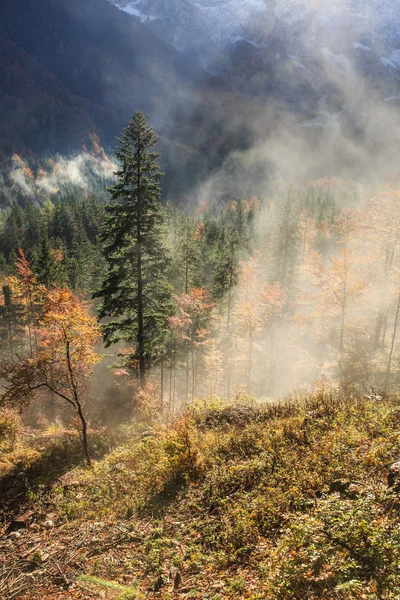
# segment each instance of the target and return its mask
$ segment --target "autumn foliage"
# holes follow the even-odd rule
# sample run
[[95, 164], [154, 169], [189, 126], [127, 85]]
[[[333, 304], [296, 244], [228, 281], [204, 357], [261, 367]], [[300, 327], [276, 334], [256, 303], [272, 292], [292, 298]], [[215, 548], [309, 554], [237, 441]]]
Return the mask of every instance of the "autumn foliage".
[[[94, 348], [100, 337], [100, 331], [95, 317], [91, 316], [82, 302], [67, 288], [53, 287], [47, 290], [40, 289], [41, 294], [40, 317], [28, 322], [29, 336], [34, 326], [35, 349], [30, 345], [28, 354], [18, 356], [18, 361], [3, 360], [0, 366], [0, 370], [4, 385], [2, 405], [21, 405], [28, 404], [44, 393], [51, 393], [73, 408], [81, 424], [82, 441], [85, 455], [89, 462], [87, 435], [87, 425], [83, 407], [88, 396], [90, 378], [97, 363], [100, 359]], [[22, 254], [18, 264], [22, 272], [19, 283], [30, 290], [32, 285], [32, 295], [38, 291]], [[31, 317], [31, 303], [28, 295], [26, 306], [28, 317]]]

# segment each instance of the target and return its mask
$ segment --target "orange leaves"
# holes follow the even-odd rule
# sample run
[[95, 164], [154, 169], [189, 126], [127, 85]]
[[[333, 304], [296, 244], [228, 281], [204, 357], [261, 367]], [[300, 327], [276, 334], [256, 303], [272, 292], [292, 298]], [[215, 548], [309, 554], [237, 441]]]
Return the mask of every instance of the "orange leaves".
[[64, 259], [64, 255], [62, 250], [60, 249], [52, 249], [52, 254], [56, 263], [62, 263]]
[[209, 331], [201, 325], [207, 318], [215, 304], [208, 301], [208, 294], [206, 289], [193, 287], [188, 294], [184, 293], [174, 297], [178, 307], [177, 314], [167, 319], [167, 323], [172, 330], [176, 332], [181, 339], [191, 340], [194, 343], [200, 345]]
[[42, 304], [45, 290], [44, 286], [38, 284], [30, 267], [30, 264], [26, 257], [21, 247], [18, 251], [19, 257], [16, 261], [15, 264], [18, 276], [15, 280], [15, 291], [21, 303], [25, 305], [29, 311], [32, 311], [34, 304], [38, 305]]
[[199, 288], [193, 287], [189, 294], [181, 294], [175, 298], [179, 308], [190, 317], [196, 317], [212, 309], [215, 303], [208, 302], [208, 292], [203, 288]]
[[333, 227], [333, 230], [340, 236], [339, 240], [345, 243], [349, 242], [352, 235], [358, 228], [358, 215], [354, 209], [345, 209], [335, 220]]
[[236, 323], [243, 335], [250, 330], [254, 333], [262, 327], [269, 324], [273, 317], [279, 315], [282, 311], [287, 299], [287, 292], [282, 288], [278, 282], [271, 285], [262, 282], [262, 271], [260, 266], [261, 254], [255, 253], [247, 262], [241, 264], [240, 293], [234, 312], [236, 319]]
[[44, 299], [43, 315], [40, 321], [36, 324], [35, 349], [31, 348], [30, 358], [19, 357], [18, 363], [12, 364], [7, 361], [1, 362], [2, 377], [8, 384], [3, 399], [10, 402], [25, 403], [37, 393], [47, 388], [58, 395], [77, 409], [83, 389], [100, 357], [93, 349], [99, 337], [99, 329], [97, 323], [76, 296], [69, 289], [54, 288], [46, 291], [47, 295]]
[[262, 319], [259, 313], [259, 304], [253, 300], [244, 299], [236, 305], [234, 312], [239, 331], [244, 336], [248, 331], [253, 333], [261, 328], [262, 323]]
[[44, 313], [38, 333], [39, 359], [43, 359], [50, 356], [64, 364], [66, 360], [66, 345], [69, 345], [70, 355], [79, 371], [83, 373], [90, 370], [99, 360], [99, 356], [93, 349], [100, 337], [100, 331], [96, 318], [91, 316], [86, 308], [68, 288], [56, 288], [48, 289]]
[[205, 229], [204, 223], [201, 221], [197, 224], [194, 236], [194, 238], [196, 241], [200, 241], [204, 237]]
[[19, 166], [24, 167], [25, 165], [24, 161], [23, 161], [19, 155], [15, 153], [12, 157], [13, 163]]
[[265, 284], [261, 292], [261, 302], [260, 300], [261, 308], [263, 313], [264, 321], [269, 322], [274, 316], [279, 315], [282, 311], [287, 299], [287, 294], [286, 290], [282, 289], [279, 283], [277, 282], [272, 286]]
[[15, 265], [18, 273], [21, 279], [24, 284], [32, 284], [34, 280], [33, 273], [22, 249], [20, 247], [18, 250], [19, 258], [16, 260]]

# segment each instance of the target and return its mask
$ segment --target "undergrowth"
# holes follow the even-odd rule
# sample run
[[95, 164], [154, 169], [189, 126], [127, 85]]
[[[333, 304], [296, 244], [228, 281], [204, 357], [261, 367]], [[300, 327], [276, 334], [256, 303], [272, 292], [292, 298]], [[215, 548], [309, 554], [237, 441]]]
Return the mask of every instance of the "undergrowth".
[[[296, 599], [400, 598], [400, 500], [396, 486], [387, 487], [388, 466], [400, 458], [400, 404], [397, 398], [342, 398], [322, 392], [311, 397], [293, 398], [280, 402], [258, 402], [242, 399], [239, 405], [228, 406], [222, 402], [204, 403], [191, 407], [172, 424], [130, 438], [94, 464], [91, 470], [79, 466], [68, 473], [68, 484], [58, 480], [40, 500], [50, 505], [59, 525], [74, 527], [87, 521], [123, 522], [140, 542], [121, 568], [142, 574], [143, 582], [163, 576], [158, 593], [165, 598], [173, 597], [169, 574], [172, 567], [179, 570], [195, 598], [201, 598], [206, 590], [209, 598]], [[90, 576], [104, 576], [104, 567], [101, 560], [92, 565]]]

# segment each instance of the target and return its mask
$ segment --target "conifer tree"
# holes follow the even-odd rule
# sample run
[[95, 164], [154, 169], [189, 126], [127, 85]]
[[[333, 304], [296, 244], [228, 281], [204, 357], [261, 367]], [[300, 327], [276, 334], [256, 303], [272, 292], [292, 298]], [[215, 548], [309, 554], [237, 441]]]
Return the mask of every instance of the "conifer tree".
[[77, 290], [89, 289], [93, 271], [95, 254], [94, 250], [83, 227], [83, 224], [78, 222], [75, 228], [72, 242], [72, 246], [69, 255], [68, 268], [69, 266], [69, 278], [72, 289]]
[[14, 201], [10, 208], [10, 211], [4, 225], [4, 230], [5, 252], [6, 256], [11, 263], [10, 257], [18, 248], [21, 244], [21, 241], [23, 237], [23, 224], [24, 226], [23, 212], [19, 205]]
[[41, 217], [40, 208], [36, 205], [29, 201], [26, 205], [24, 217], [25, 225], [24, 238], [25, 246], [30, 249], [34, 248], [38, 243], [40, 239], [41, 225]]
[[146, 115], [141, 111], [137, 111], [118, 139], [115, 154], [120, 164], [115, 185], [110, 188], [111, 201], [105, 208], [106, 215], [101, 235], [108, 271], [101, 288], [94, 296], [102, 299], [99, 317], [107, 320], [103, 326], [105, 345], [126, 340], [134, 349], [134, 354], [129, 360], [136, 359], [139, 366], [139, 378], [141, 387], [145, 385], [146, 368], [156, 357], [158, 348], [162, 342], [162, 334], [166, 318], [171, 308], [171, 292], [166, 277], [167, 258], [163, 240], [163, 230], [164, 212], [160, 200], [161, 191], [160, 182], [162, 176], [158, 163], [159, 154], [152, 151], [159, 138], [148, 124]]
[[53, 250], [48, 236], [45, 233], [42, 238], [38, 249], [35, 254], [33, 264], [34, 269], [38, 282], [48, 288], [53, 284], [60, 284], [63, 282], [62, 253]]
[[2, 296], [0, 306], [0, 340], [2, 343], [2, 348], [4, 349], [3, 342], [7, 349], [12, 364], [14, 362], [17, 342], [22, 340], [23, 330], [22, 324], [23, 320], [23, 309], [21, 305], [15, 302], [10, 285], [7, 283], [2, 284]]

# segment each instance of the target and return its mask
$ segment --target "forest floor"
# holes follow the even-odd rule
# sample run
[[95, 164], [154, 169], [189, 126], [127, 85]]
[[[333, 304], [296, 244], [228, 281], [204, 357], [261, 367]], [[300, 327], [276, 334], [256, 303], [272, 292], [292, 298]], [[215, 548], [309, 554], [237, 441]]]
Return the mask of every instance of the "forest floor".
[[170, 426], [146, 426], [141, 433], [125, 427], [109, 436], [106, 431], [91, 433], [93, 466], [90, 470], [81, 463], [79, 443], [73, 432], [54, 431], [38, 437], [26, 435], [12, 451], [0, 453], [0, 499], [3, 518], [0, 536], [0, 597], [9, 600], [77, 600], [94, 598], [233, 599], [394, 599], [400, 597], [400, 486], [393, 463], [400, 459], [400, 398], [376, 396], [344, 398], [322, 391], [313, 396], [293, 398], [278, 402], [243, 400], [231, 406], [218, 401], [198, 404], [176, 419]]

